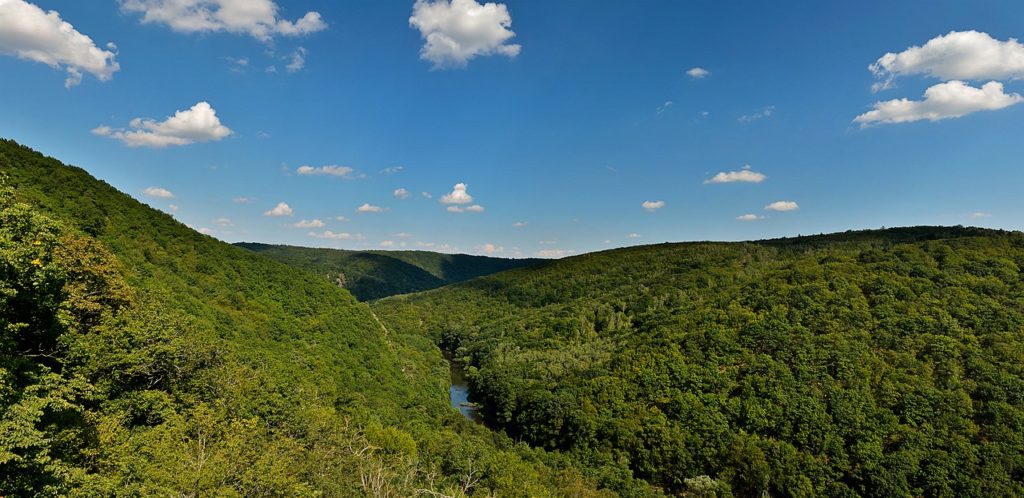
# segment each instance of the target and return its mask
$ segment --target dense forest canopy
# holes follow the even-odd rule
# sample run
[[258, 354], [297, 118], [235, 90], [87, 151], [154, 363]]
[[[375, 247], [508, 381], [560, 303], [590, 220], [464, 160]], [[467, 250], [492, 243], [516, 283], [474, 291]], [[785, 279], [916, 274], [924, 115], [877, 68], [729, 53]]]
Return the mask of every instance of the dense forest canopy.
[[499, 258], [461, 254], [446, 254], [424, 251], [386, 251], [380, 250], [360, 251], [251, 243], [237, 243], [235, 245], [289, 265], [315, 273], [349, 290], [358, 300], [365, 301], [394, 295], [423, 291], [510, 269], [537, 265], [542, 260]]
[[[329, 281], [200, 234], [89, 176], [84, 170], [63, 165], [10, 141], [0, 141], [0, 378], [0, 495], [195, 496], [476, 496], [600, 496], [587, 472], [564, 456], [530, 448], [464, 420], [446, 402], [448, 371], [437, 347], [423, 338], [388, 332], [374, 318], [372, 310]], [[620, 466], [619, 492], [650, 494]]]
[[486, 423], [535, 446], [569, 452], [582, 461], [625, 461], [637, 475], [673, 493], [693, 491], [696, 478], [741, 496], [1024, 496], [1024, 234], [959, 227], [913, 227], [744, 243], [689, 243], [636, 247], [590, 254], [490, 276], [428, 292], [379, 300], [373, 307], [394, 331], [430, 336], [469, 367], [472, 399], [480, 402]]

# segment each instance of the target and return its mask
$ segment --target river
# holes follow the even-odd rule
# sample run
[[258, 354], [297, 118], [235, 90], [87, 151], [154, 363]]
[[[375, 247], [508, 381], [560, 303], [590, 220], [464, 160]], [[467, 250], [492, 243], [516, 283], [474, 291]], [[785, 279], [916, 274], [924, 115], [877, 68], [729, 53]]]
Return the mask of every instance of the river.
[[451, 359], [450, 355], [446, 355], [450, 368], [450, 378], [451, 384], [449, 390], [450, 405], [458, 410], [465, 418], [475, 422], [483, 422], [477, 406], [469, 401], [469, 386], [462, 368], [459, 364]]

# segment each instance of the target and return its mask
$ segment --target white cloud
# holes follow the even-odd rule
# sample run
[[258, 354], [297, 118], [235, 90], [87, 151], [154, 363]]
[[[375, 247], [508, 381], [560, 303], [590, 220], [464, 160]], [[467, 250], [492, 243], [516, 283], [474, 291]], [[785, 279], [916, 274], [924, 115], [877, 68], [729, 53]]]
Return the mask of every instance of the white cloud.
[[695, 67], [686, 71], [686, 74], [692, 78], [697, 79], [702, 79], [711, 75], [710, 71], [700, 67]]
[[407, 239], [413, 237], [413, 234], [406, 232], [400, 232], [393, 234], [395, 238], [396, 237], [402, 239]]
[[359, 213], [377, 213], [384, 212], [385, 208], [367, 203], [365, 203], [358, 207], [356, 211]]
[[249, 59], [246, 57], [234, 58], [236, 57], [227, 56], [224, 58], [229, 64], [229, 68], [231, 72], [235, 73], [239, 73], [244, 72], [245, 68], [249, 66]]
[[511, 17], [505, 4], [491, 3], [480, 4], [473, 0], [416, 0], [409, 20], [410, 26], [417, 28], [425, 42], [420, 52], [420, 57], [433, 63], [435, 68], [464, 67], [473, 57], [497, 54], [514, 57], [520, 53], [521, 45], [505, 43], [516, 34], [508, 29], [511, 25]]
[[179, 207], [178, 205], [173, 204], [169, 204], [168, 206], [169, 210], [173, 213], [178, 211]]
[[527, 226], [529, 222], [521, 221], [517, 221], [512, 224], [513, 227], [518, 228], [522, 228]]
[[380, 171], [381, 175], [382, 174], [388, 175], [397, 173], [403, 170], [405, 168], [402, 166], [395, 166], [393, 167], [388, 167], [381, 170]]
[[425, 192], [421, 192], [421, 196], [427, 199], [431, 199], [433, 197], [431, 193], [423, 191]]
[[342, 215], [340, 215], [335, 217], [335, 220], [343, 222], [349, 221], [349, 218], [346, 217]]
[[749, 165], [738, 171], [720, 172], [704, 182], [704, 184], [716, 184], [740, 182], [759, 183], [765, 180], [767, 176], [759, 172], [753, 171]]
[[458, 213], [467, 213], [465, 212], [477, 213], [484, 212], [485, 208], [480, 205], [472, 205], [464, 207], [453, 205], [447, 207], [447, 212]]
[[656, 108], [656, 112], [657, 114], [661, 114], [667, 111], [673, 105], [673, 101], [665, 101], [664, 103], [660, 105]]
[[769, 117], [774, 113], [775, 106], [769, 106], [759, 111], [751, 114], [740, 116], [737, 120], [742, 123], [747, 123]]
[[793, 201], [775, 201], [765, 206], [765, 210], [784, 212], [789, 211], [794, 211], [799, 209], [799, 205]]
[[203, 234], [212, 236], [215, 232], [214, 230], [206, 227], [202, 227], [196, 230], [198, 231], [198, 232]]
[[765, 217], [754, 214], [745, 214], [736, 217], [736, 220], [748, 222], [752, 221], [756, 221], [764, 219]]
[[288, 73], [295, 73], [302, 70], [305, 66], [305, 57], [307, 52], [304, 47], [298, 47], [288, 58], [289, 62], [285, 67]]
[[970, 218], [975, 219], [981, 219], [990, 218], [992, 217], [992, 213], [986, 212], [975, 212], [970, 214]]
[[933, 38], [922, 46], [913, 46], [899, 53], [887, 53], [868, 67], [871, 72], [884, 80], [872, 87], [876, 90], [891, 88], [893, 78], [902, 75], [922, 74], [934, 77], [943, 81], [956, 80], [983, 80], [1024, 79], [1024, 45], [1012, 38], [1002, 42], [985, 33], [973, 31], [955, 31]]
[[247, 204], [252, 202], [252, 199], [248, 197], [236, 197], [232, 199], [232, 202], [238, 204]]
[[535, 253], [535, 256], [541, 258], [557, 259], [566, 257], [575, 254], [576, 250], [560, 249], [543, 249], [545, 250], [540, 250]]
[[91, 38], [79, 32], [70, 24], [62, 19], [57, 11], [45, 12], [37, 6], [22, 0], [0, 0], [0, 55], [11, 55], [19, 58], [43, 63], [53, 68], [63, 69], [68, 73], [64, 85], [69, 88], [81, 83], [83, 71], [89, 73], [101, 81], [108, 81], [120, 68], [116, 60], [116, 47], [112, 43], [107, 45], [108, 51], [98, 48]]
[[633, 239], [637, 239], [641, 237], [641, 235], [637, 233], [629, 233], [627, 236], [628, 238]]
[[417, 247], [429, 248], [433, 251], [445, 253], [451, 253], [456, 251], [459, 249], [457, 247], [446, 244], [438, 244], [431, 242], [418, 241], [416, 244]]
[[380, 247], [394, 247], [395, 244], [394, 241], [388, 240], [384, 240], [379, 243]]
[[325, 30], [327, 26], [318, 12], [311, 11], [295, 21], [279, 18], [279, 8], [273, 0], [121, 0], [121, 7], [125, 12], [142, 13], [142, 23], [154, 23], [165, 24], [175, 31], [185, 33], [210, 32], [226, 32], [238, 34], [246, 34], [265, 42], [270, 41], [274, 35], [298, 36]]
[[230, 227], [235, 226], [231, 219], [226, 218], [222, 217], [212, 220], [213, 223], [221, 227]]
[[467, 204], [473, 202], [473, 197], [467, 193], [468, 186], [464, 183], [458, 183], [454, 185], [452, 192], [444, 195], [440, 200], [441, 203], [446, 204]]
[[292, 227], [299, 228], [321, 228], [327, 225], [323, 221], [319, 219], [307, 220], [304, 219], [291, 225]]
[[174, 194], [168, 190], [163, 188], [151, 186], [142, 191], [145, 195], [158, 198], [171, 199], [175, 198]]
[[130, 121], [128, 129], [113, 129], [108, 126], [102, 125], [92, 130], [93, 134], [117, 139], [130, 147], [146, 147], [161, 148], [169, 146], [180, 146], [194, 143], [220, 140], [232, 134], [232, 130], [221, 124], [216, 112], [206, 101], [195, 104], [189, 110], [177, 111], [174, 115], [160, 122], [149, 119], [136, 118]]
[[410, 193], [407, 189], [403, 188], [398, 188], [393, 191], [393, 196], [396, 198], [400, 199], [404, 199], [408, 198], [411, 194]]
[[308, 165], [304, 165], [297, 168], [296, 171], [299, 175], [323, 175], [334, 176], [344, 178], [353, 178], [354, 169], [347, 166], [328, 165], [317, 167], [313, 167]]
[[504, 252], [505, 248], [501, 246], [497, 246], [494, 244], [490, 243], [486, 243], [478, 248], [484, 253], [489, 254], [495, 254]]
[[656, 201], [645, 201], [640, 205], [648, 212], [654, 212], [664, 207], [666, 203], [663, 201], [660, 200]]
[[339, 240], [363, 240], [366, 238], [361, 234], [354, 234], [346, 232], [337, 233], [327, 230], [319, 233], [311, 231], [307, 233], [311, 237], [322, 239]]
[[936, 121], [952, 118], [958, 118], [975, 112], [999, 110], [1024, 101], [1024, 97], [1016, 93], [1006, 94], [1003, 89], [1003, 84], [995, 81], [988, 82], [978, 89], [960, 81], [955, 80], [937, 84], [927, 89], [922, 100], [897, 99], [875, 103], [874, 109], [856, 117], [853, 121], [864, 127], [879, 124], [912, 122], [922, 120]]
[[293, 211], [288, 204], [284, 202], [279, 202], [275, 207], [268, 211], [264, 212], [264, 216], [276, 217], [289, 216], [293, 216]]

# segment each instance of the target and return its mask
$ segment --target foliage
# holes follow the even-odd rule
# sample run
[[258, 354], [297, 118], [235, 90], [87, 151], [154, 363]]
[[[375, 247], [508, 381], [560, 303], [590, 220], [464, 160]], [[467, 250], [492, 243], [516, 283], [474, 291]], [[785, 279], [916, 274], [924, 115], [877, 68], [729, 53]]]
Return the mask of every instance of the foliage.
[[[419, 294], [387, 298], [372, 305], [389, 327], [402, 333], [427, 335], [467, 364], [472, 398], [480, 403], [486, 423], [532, 445], [571, 454], [581, 462], [625, 461], [634, 473], [669, 492], [682, 495], [799, 496], [1022, 496], [1024, 487], [1024, 234], [959, 227], [915, 227], [745, 243], [685, 243], [629, 248], [574, 257], [526, 269], [514, 270]], [[590, 475], [608, 486], [608, 478], [591, 470]]]

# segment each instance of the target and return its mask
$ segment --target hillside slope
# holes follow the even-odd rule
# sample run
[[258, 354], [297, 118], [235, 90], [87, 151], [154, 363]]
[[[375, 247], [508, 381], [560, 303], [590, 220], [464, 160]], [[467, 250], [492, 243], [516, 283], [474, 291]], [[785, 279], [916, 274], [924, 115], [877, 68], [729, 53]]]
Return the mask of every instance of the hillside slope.
[[127, 495], [406, 496], [437, 493], [452, 496], [480, 493], [551, 496], [598, 495], [586, 478], [563, 458], [530, 449], [464, 421], [447, 403], [448, 371], [436, 347], [418, 337], [390, 334], [377, 323], [370, 308], [326, 280], [200, 234], [121, 193], [78, 168], [66, 166], [10, 141], [0, 141], [0, 346], [0, 495]]
[[372, 304], [391, 329], [429, 337], [468, 365], [472, 394], [489, 424], [531, 444], [568, 451], [585, 461], [625, 461], [640, 476], [673, 492], [726, 487], [738, 496], [1023, 496], [1024, 488], [1024, 234], [958, 227], [916, 227], [742, 243], [688, 243], [635, 247], [584, 255], [481, 278], [429, 292], [380, 300]]
[[291, 266], [312, 272], [341, 285], [362, 301], [372, 300], [393, 295], [423, 291], [510, 269], [531, 266], [542, 261], [535, 259], [513, 259], [457, 254], [444, 254], [426, 251], [359, 251], [250, 243], [237, 243], [235, 245]]

